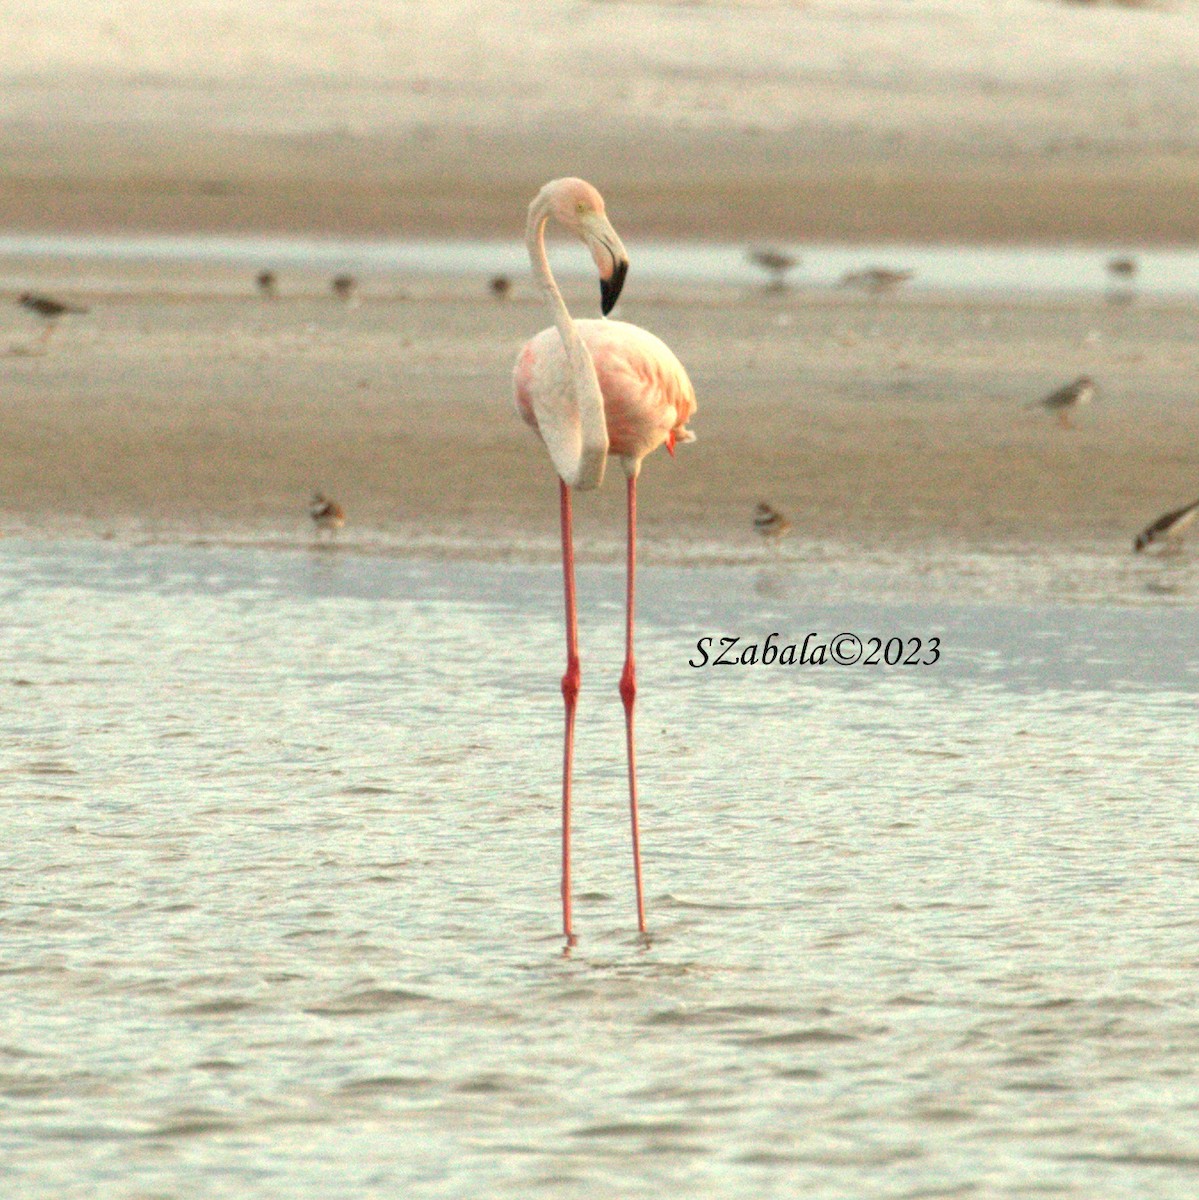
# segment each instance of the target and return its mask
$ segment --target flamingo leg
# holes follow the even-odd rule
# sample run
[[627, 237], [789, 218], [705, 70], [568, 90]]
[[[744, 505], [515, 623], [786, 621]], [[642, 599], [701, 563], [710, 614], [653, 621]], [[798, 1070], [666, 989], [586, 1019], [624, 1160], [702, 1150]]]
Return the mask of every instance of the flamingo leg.
[[626, 629], [626, 656], [619, 688], [625, 712], [632, 844], [639, 931], [644, 934], [646, 930], [646, 922], [641, 863], [635, 757], [634, 720], [634, 706], [636, 694], [636, 677], [633, 640], [634, 634], [635, 563], [636, 551], [636, 475], [629, 477], [627, 483], [628, 521]]
[[562, 554], [564, 578], [567, 666], [561, 685], [565, 706], [565, 718], [562, 799], [562, 868], [561, 889], [563, 912], [563, 929], [568, 945], [573, 945], [571, 877], [571, 794], [575, 717], [581, 678], [579, 654], [573, 544], [571, 491], [565, 482], [560, 481]]

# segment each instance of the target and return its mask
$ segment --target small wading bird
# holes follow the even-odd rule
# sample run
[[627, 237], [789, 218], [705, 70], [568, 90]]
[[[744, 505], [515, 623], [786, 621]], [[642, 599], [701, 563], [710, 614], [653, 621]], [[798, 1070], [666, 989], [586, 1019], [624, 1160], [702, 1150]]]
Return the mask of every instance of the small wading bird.
[[1108, 298], [1112, 303], [1125, 304], [1131, 303], [1135, 296], [1134, 280], [1138, 271], [1138, 264], [1136, 259], [1130, 256], [1118, 256], [1107, 260], [1106, 269], [1113, 282]]
[[791, 522], [781, 513], [765, 502], [760, 502], [756, 507], [753, 519], [754, 528], [764, 539], [776, 541], [785, 535], [791, 528]]
[[504, 300], [509, 296], [511, 289], [511, 282], [507, 276], [502, 274], [497, 274], [490, 279], [489, 284], [489, 289], [494, 297], [500, 300]]
[[58, 320], [64, 315], [84, 315], [89, 311], [86, 307], [65, 303], [46, 296], [27, 292], [20, 295], [17, 302], [19, 305], [43, 319], [44, 325], [40, 338], [42, 345], [48, 342], [57, 326]]
[[256, 275], [255, 283], [260, 294], [266, 299], [277, 299], [277, 278], [274, 272], [269, 270], [263, 270]]
[[1072, 428], [1070, 415], [1073, 411], [1089, 403], [1095, 395], [1096, 385], [1090, 376], [1080, 376], [1079, 378], [1033, 403], [1056, 414], [1061, 425], [1066, 428]]
[[332, 279], [331, 286], [334, 295], [343, 302], [350, 303], [356, 299], [357, 282], [353, 275], [347, 274], [339, 274]]
[[799, 264], [799, 258], [770, 247], [763, 247], [749, 250], [748, 255], [751, 262], [765, 270], [771, 278], [766, 289], [774, 292], [786, 290], [786, 275]]
[[343, 508], [336, 502], [317, 492], [313, 497], [308, 510], [316, 529], [317, 540], [320, 540], [322, 532], [327, 532], [331, 540], [344, 525], [346, 517]]
[[609, 453], [619, 458], [626, 474], [628, 531], [624, 666], [619, 687], [625, 714], [630, 812], [638, 926], [644, 934], [646, 922], [641, 870], [634, 741], [635, 664], [633, 642], [637, 479], [643, 458], [663, 444], [673, 456], [675, 444], [695, 439], [685, 425], [697, 409], [694, 390], [682, 365], [668, 347], [652, 334], [628, 323], [600, 319], [572, 320], [550, 270], [545, 249], [545, 228], [551, 217], [584, 242], [594, 259], [601, 281], [601, 310], [606, 317], [617, 302], [628, 268], [627, 253], [607, 217], [603, 199], [593, 186], [577, 178], [564, 178], [546, 184], [530, 204], [525, 238], [533, 271], [554, 317], [554, 326], [536, 335], [521, 349], [513, 375], [518, 413], [540, 436], [558, 474], [565, 601], [567, 666], [561, 684], [565, 707], [562, 795], [562, 879], [563, 926], [568, 945], [573, 943], [570, 822], [575, 713], [581, 677], [578, 643], [572, 524], [572, 491], [589, 491], [601, 486]]
[[1199, 514], [1199, 499], [1195, 502], [1167, 513], [1157, 519], [1138, 534], [1134, 541], [1134, 550], [1138, 552], [1143, 551], [1152, 544], [1161, 543], [1170, 551], [1176, 551], [1180, 548], [1179, 543], [1183, 535]]

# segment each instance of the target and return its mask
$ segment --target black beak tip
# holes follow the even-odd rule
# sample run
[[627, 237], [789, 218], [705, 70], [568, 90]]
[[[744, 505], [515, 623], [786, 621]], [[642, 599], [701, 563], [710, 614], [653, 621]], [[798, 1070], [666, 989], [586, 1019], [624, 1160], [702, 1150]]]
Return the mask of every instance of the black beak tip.
[[603, 315], [607, 316], [615, 306], [622, 290], [628, 269], [628, 261], [617, 261], [612, 274], [607, 280], [601, 280], [601, 308]]

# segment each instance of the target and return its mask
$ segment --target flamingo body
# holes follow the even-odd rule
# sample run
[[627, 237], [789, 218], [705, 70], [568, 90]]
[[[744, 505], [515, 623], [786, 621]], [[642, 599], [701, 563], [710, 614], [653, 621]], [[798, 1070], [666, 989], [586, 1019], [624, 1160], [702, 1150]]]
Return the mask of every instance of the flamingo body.
[[[627, 474], [636, 474], [641, 460], [660, 446], [695, 440], [686, 425], [697, 409], [693, 386], [679, 360], [659, 338], [640, 327], [621, 321], [581, 319], [573, 323], [591, 357], [599, 383], [609, 442], [609, 453], [623, 458]], [[514, 379], [517, 407], [523, 419], [546, 441], [556, 436], [560, 423], [571, 424], [576, 404], [571, 364], [557, 327], [549, 327], [527, 342], [518, 359]], [[543, 416], [548, 410], [555, 414], [549, 421]]]

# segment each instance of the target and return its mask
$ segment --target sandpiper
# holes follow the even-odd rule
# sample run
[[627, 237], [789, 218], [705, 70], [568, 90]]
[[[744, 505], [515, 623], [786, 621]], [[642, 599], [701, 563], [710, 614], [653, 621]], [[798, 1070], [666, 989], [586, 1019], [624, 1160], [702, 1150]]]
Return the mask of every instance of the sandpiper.
[[773, 291], [786, 290], [786, 274], [799, 264], [799, 258], [768, 246], [749, 250], [748, 257], [751, 262], [765, 270], [771, 277], [766, 289]]
[[39, 339], [43, 347], [49, 340], [57, 326], [58, 320], [64, 315], [81, 315], [89, 312], [86, 307], [59, 301], [47, 296], [26, 292], [19, 296], [17, 303], [29, 311], [42, 318], [45, 323]]
[[1108, 301], [1114, 304], [1129, 304], [1135, 299], [1135, 286], [1134, 281], [1140, 266], [1134, 257], [1123, 255], [1110, 258], [1106, 264], [1106, 269], [1112, 281], [1112, 285], [1108, 293]]
[[1051, 393], [1035, 403], [1057, 414], [1059, 422], [1063, 427], [1071, 427], [1070, 412], [1090, 402], [1095, 395], [1096, 386], [1092, 378], [1084, 375]]
[[64, 314], [82, 315], [89, 311], [86, 307], [61, 302], [49, 297], [26, 292], [19, 297], [18, 303], [25, 308], [50, 321], [56, 320]]
[[309, 506], [309, 513], [315, 525], [318, 541], [322, 532], [328, 532], [331, 538], [335, 536], [337, 530], [343, 527], [346, 519], [344, 510], [338, 503], [319, 492], [316, 492]]
[[754, 512], [753, 523], [755, 530], [765, 539], [779, 539], [791, 529], [791, 522], [780, 512], [765, 502], [759, 502]]
[[1170, 551], [1175, 551], [1179, 548], [1178, 544], [1184, 532], [1195, 520], [1199, 512], [1199, 499], [1195, 502], [1164, 514], [1149, 525], [1137, 535], [1134, 541], [1134, 550], [1138, 552], [1143, 551], [1153, 543], [1161, 541]]

